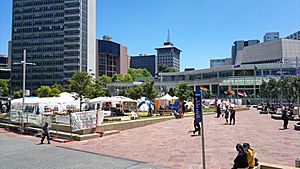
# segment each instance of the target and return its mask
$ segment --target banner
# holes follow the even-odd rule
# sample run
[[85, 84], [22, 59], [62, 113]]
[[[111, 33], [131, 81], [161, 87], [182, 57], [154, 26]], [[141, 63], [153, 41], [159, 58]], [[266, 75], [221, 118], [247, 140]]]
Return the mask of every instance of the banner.
[[69, 115], [57, 115], [55, 116], [56, 120], [57, 123], [70, 124], [70, 119]]
[[95, 128], [96, 126], [96, 111], [88, 111], [84, 112], [81, 112], [71, 113], [71, 122], [72, 130], [80, 130], [84, 129]]

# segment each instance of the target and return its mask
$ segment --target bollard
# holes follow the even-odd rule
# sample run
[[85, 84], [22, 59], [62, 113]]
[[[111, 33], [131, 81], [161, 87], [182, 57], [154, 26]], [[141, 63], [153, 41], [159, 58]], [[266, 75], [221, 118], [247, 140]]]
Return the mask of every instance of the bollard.
[[296, 158], [295, 163], [295, 167], [300, 168], [300, 157], [298, 158]]

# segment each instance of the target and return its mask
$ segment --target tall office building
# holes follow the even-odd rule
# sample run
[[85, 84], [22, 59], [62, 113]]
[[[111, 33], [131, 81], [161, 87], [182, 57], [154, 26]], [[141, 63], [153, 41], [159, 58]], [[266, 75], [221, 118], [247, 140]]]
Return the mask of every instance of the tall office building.
[[232, 52], [231, 56], [232, 60], [232, 64], [235, 65], [236, 61], [237, 52], [244, 49], [244, 47], [245, 47], [257, 44], [261, 41], [257, 40], [249, 40], [247, 41], [242, 40], [238, 41], [235, 41], [233, 46], [232, 47], [231, 54]]
[[[95, 56], [96, 48], [95, 22], [96, 0], [13, 0], [12, 27], [12, 49], [11, 53], [12, 59], [12, 63], [20, 63], [23, 59], [23, 51], [26, 50], [26, 61], [37, 64], [34, 66], [27, 66], [26, 71], [26, 89], [34, 90], [42, 85], [51, 85], [56, 83], [65, 84], [76, 71], [83, 71], [92, 74], [96, 74], [96, 60]], [[16, 88], [22, 88], [22, 65], [18, 65], [12, 64], [11, 87], [13, 91]]]
[[177, 71], [178, 73], [180, 70], [180, 54], [181, 50], [174, 46], [173, 43], [170, 42], [170, 38], [169, 33], [168, 31], [168, 36], [167, 40], [162, 47], [155, 48], [157, 51], [157, 66], [159, 69], [159, 65], [163, 64], [169, 67], [174, 67]]
[[300, 31], [298, 31], [286, 37], [286, 39], [289, 39], [300, 40]]
[[145, 68], [150, 72], [152, 76], [156, 76], [155, 75], [157, 68], [156, 55], [149, 55], [145, 54], [141, 54], [138, 56], [131, 56], [130, 59], [130, 67], [133, 68]]
[[267, 42], [279, 39], [280, 37], [280, 36], [279, 32], [267, 32], [267, 34], [266, 32], [263, 38], [265, 43], [266, 42]]
[[127, 74], [129, 65], [129, 61], [128, 56], [127, 47], [112, 41], [112, 37], [105, 35], [107, 36], [103, 36], [103, 40], [97, 40], [97, 51], [96, 56], [97, 60], [96, 77], [103, 75], [106, 75], [110, 77], [117, 73], [122, 75]]

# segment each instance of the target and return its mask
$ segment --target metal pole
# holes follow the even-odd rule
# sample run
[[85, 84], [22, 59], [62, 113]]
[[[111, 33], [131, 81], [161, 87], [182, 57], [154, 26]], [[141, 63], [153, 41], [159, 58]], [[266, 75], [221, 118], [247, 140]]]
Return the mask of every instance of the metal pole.
[[[299, 109], [299, 94], [300, 94], [298, 90], [297, 95], [297, 105], [298, 111], [297, 109], [298, 118], [300, 114], [299, 111], [300, 107]], [[296, 71], [298, 68], [298, 57], [296, 57]]]
[[160, 86], [161, 96], [163, 91], [162, 84], [162, 72], [160, 72]]
[[[202, 114], [202, 120], [201, 124], [202, 136], [202, 155], [203, 165], [203, 169], [207, 168], [204, 166], [206, 166], [205, 163], [205, 151], [204, 136], [204, 117], [203, 119], [204, 115], [203, 117], [203, 111], [201, 112]], [[201, 108], [202, 106], [201, 110], [203, 110], [203, 107], [201, 102]], [[202, 91], [201, 93], [201, 100], [202, 98]]]
[[[280, 104], [281, 108], [283, 104], [282, 97], [282, 84], [281, 82], [280, 91], [280, 98], [281, 104], [280, 102], [281, 106]], [[280, 64], [280, 73], [281, 79], [283, 77], [282, 70], [282, 61]]]
[[254, 95], [256, 99], [256, 67], [254, 63]]
[[[24, 50], [23, 57], [23, 63], [22, 61], [23, 67], [23, 86], [22, 93], [23, 91], [22, 106], [22, 111], [23, 109], [22, 116], [22, 132], [24, 132], [24, 121], [23, 117], [25, 113], [25, 89], [26, 81], [25, 83], [26, 79], [26, 50]], [[27, 114], [27, 124], [28, 122], [28, 112]]]

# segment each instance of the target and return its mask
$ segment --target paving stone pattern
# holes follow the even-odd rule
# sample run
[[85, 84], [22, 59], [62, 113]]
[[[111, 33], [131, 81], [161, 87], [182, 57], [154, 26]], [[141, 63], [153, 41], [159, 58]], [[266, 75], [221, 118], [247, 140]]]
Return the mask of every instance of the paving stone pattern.
[[[145, 162], [157, 166], [179, 169], [198, 169], [202, 168], [201, 136], [191, 137], [193, 126], [193, 117], [176, 119], [138, 128], [123, 131], [119, 134], [78, 142], [62, 143], [54, 143], [55, 145], [112, 156]], [[300, 157], [300, 132], [293, 129], [293, 125], [297, 122], [289, 122], [289, 130], [282, 130], [283, 121], [279, 120], [272, 120], [268, 114], [260, 114], [255, 108], [248, 111], [236, 112], [236, 125], [224, 125], [225, 121], [224, 118], [215, 118], [215, 115], [205, 115], [204, 119], [206, 158], [206, 168], [211, 169], [226, 169], [231, 168], [234, 159], [236, 155], [235, 144], [248, 142], [255, 151], [258, 159], [263, 162], [272, 163], [290, 166], [294, 166], [296, 157]], [[39, 139], [27, 136], [22, 136], [11, 133], [6, 134], [18, 137], [25, 137], [28, 139], [39, 141]]]
[[[283, 121], [279, 120], [272, 120], [268, 114], [261, 114], [255, 109], [236, 113], [236, 125], [225, 125], [225, 118], [215, 118], [215, 115], [205, 115], [204, 119], [206, 158], [206, 168], [213, 169], [223, 169], [230, 168], [236, 155], [235, 144], [248, 142], [255, 151], [258, 159], [264, 162], [293, 166], [295, 165], [295, 159], [300, 156], [300, 132], [293, 129], [294, 122], [289, 123], [289, 130], [282, 130]], [[115, 135], [78, 142], [73, 142], [66, 144], [60, 144], [64, 146], [97, 153], [147, 162], [151, 164], [166, 167], [179, 169], [180, 168], [197, 169], [202, 168], [201, 145], [200, 136], [192, 137], [189, 131], [193, 129], [193, 117], [181, 119], [176, 119], [143, 127], [127, 130]]]

